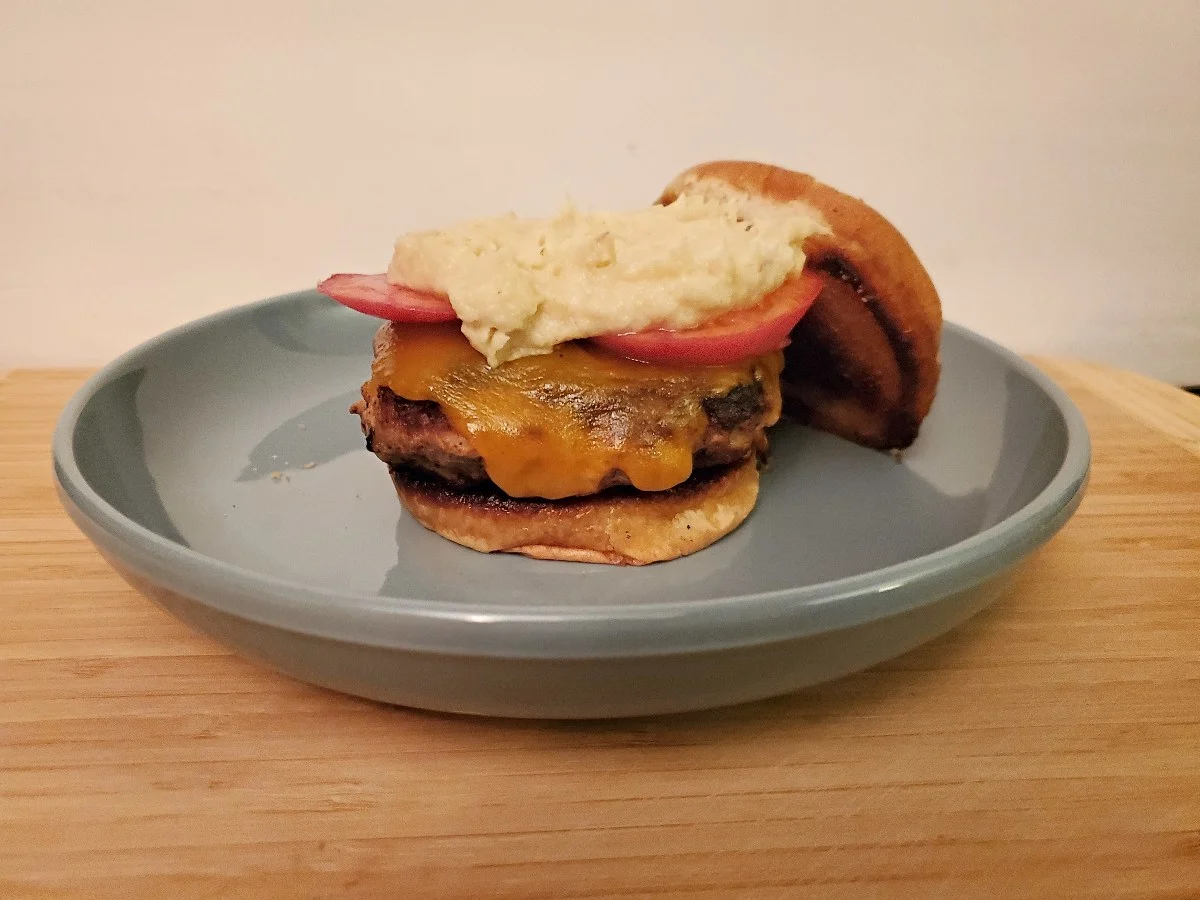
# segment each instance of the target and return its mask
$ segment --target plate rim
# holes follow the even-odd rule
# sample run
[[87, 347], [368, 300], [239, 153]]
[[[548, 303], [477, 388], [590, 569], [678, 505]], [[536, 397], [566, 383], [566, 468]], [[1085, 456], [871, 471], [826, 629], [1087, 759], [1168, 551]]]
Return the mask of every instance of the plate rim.
[[301, 290], [227, 308], [172, 328], [129, 349], [89, 377], [64, 406], [56, 422], [51, 447], [55, 485], [64, 507], [90, 540], [154, 583], [225, 613], [292, 632], [374, 646], [453, 654], [549, 658], [582, 658], [698, 652], [784, 640], [860, 625], [911, 611], [982, 583], [1024, 558], [1062, 528], [1080, 502], [1091, 468], [1091, 439], [1081, 412], [1062, 388], [1036, 366], [1009, 349], [957, 323], [943, 322], [943, 329], [996, 356], [1034, 383], [1049, 399], [1062, 418], [1068, 435], [1062, 463], [1044, 488], [1020, 509], [975, 535], [935, 551], [863, 573], [808, 585], [690, 601], [659, 601], [629, 605], [506, 607], [415, 597], [395, 597], [326, 588], [249, 569], [175, 543], [122, 514], [91, 487], [74, 457], [74, 438], [82, 411], [102, 388], [137, 365], [139, 360], [186, 336], [271, 307], [325, 300], [315, 290]]

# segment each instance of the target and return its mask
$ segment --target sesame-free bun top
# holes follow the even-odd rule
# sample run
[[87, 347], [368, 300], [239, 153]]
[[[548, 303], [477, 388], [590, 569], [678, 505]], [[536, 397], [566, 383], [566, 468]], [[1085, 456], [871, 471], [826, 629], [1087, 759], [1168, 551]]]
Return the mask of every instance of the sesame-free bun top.
[[805, 239], [806, 266], [831, 275], [825, 289], [793, 333], [783, 375], [785, 411], [797, 419], [859, 443], [882, 449], [897, 449], [911, 445], [933, 401], [940, 372], [939, 349], [942, 317], [940, 300], [931, 279], [907, 240], [886, 218], [865, 203], [816, 180], [813, 176], [762, 163], [739, 161], [714, 161], [690, 168], [670, 182], [657, 202], [669, 204], [697, 182], [715, 179], [743, 192], [782, 203], [803, 203], [815, 210], [829, 226], [829, 232], [813, 234]]

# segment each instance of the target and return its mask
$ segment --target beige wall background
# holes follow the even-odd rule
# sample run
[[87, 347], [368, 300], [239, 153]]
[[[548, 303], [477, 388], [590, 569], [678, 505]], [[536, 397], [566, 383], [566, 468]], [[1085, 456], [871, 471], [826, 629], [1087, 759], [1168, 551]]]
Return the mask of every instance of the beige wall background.
[[1179, 382], [1200, 382], [1200, 4], [1196, 0], [996, 2], [622, 2], [585, 3], [323, 2], [12, 2], [0, 7], [0, 366], [99, 363], [162, 330], [216, 310], [310, 285], [332, 270], [381, 271], [396, 233], [477, 214], [550, 212], [568, 195], [581, 205], [617, 207], [646, 203], [677, 170], [709, 157], [750, 157], [801, 168], [868, 200], [896, 222], [924, 258], [942, 293], [947, 317], [1022, 351], [1070, 354], [1105, 360]]

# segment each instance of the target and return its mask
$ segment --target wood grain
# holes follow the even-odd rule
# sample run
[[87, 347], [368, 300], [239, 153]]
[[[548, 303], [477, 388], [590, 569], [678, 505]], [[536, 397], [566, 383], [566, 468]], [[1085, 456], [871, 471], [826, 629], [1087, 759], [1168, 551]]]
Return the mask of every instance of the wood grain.
[[468, 719], [391, 708], [311, 688], [237, 658], [158, 611], [116, 578], [59, 510], [50, 479], [48, 445], [53, 419], [84, 372], [15, 372], [0, 384], [0, 891], [7, 897], [753, 897], [1200, 897], [1200, 437], [1200, 399], [1108, 368], [1046, 360], [1041, 363], [1069, 390], [1087, 416], [1095, 444], [1095, 470], [1087, 497], [1069, 526], [1022, 570], [1012, 594], [950, 635], [877, 669], [790, 697], [710, 713], [627, 722], [555, 724]]

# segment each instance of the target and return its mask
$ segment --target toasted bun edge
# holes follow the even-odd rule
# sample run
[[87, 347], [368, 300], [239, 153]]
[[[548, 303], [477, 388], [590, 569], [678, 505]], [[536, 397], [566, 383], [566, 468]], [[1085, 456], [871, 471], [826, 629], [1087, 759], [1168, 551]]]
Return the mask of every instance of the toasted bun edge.
[[675, 559], [703, 549], [738, 528], [757, 503], [759, 476], [756, 460], [752, 458], [741, 463], [700, 472], [681, 485], [666, 491], [646, 492], [624, 489], [559, 501], [507, 497], [501, 493], [452, 487], [438, 478], [392, 468], [390, 472], [399, 497], [411, 516], [426, 528], [454, 542], [478, 551], [516, 553], [540, 559], [625, 565], [641, 565]]

